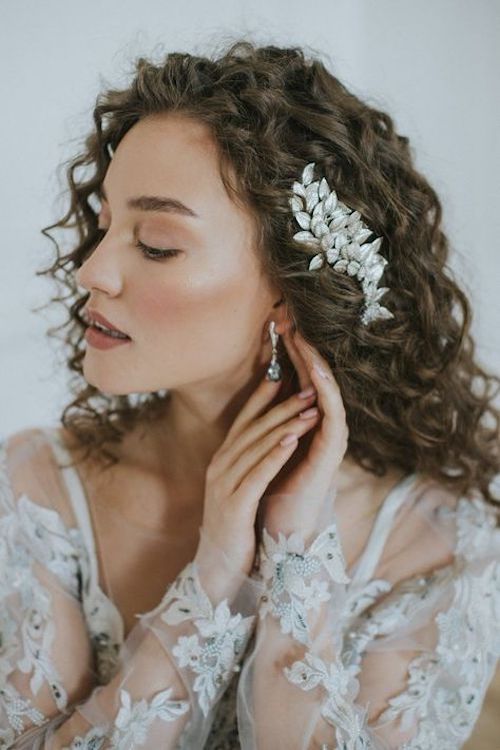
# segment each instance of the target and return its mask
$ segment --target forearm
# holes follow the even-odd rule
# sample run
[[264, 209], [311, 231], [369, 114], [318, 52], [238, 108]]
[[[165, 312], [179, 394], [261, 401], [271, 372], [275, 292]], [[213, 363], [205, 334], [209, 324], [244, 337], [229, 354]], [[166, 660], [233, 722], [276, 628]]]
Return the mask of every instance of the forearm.
[[243, 575], [222, 575], [221, 567], [215, 567], [213, 558], [205, 558], [188, 564], [169, 588], [162, 600], [154, 610], [142, 615], [124, 645], [120, 669], [107, 685], [96, 687], [86, 701], [73, 707], [73, 713], [54, 731], [47, 735], [43, 750], [60, 750], [85, 746], [84, 742], [100, 742], [95, 747], [102, 748], [129, 747], [128, 742], [136, 742], [147, 748], [176, 748], [180, 739], [189, 747], [202, 747], [211, 726], [215, 707], [239, 666], [255, 623], [259, 584]]
[[[344, 676], [337, 658], [339, 644], [335, 636], [335, 609], [333, 605], [347, 580], [343, 558], [337, 544], [335, 526], [329, 526], [307, 544], [295, 535], [287, 538], [279, 532], [271, 535], [266, 529], [260, 551], [260, 572], [265, 590], [259, 604], [254, 648], [245, 663], [240, 681], [240, 703], [244, 708], [241, 722], [243, 729], [242, 750], [276, 750], [282, 748], [297, 750], [324, 745], [331, 749], [335, 734], [331, 724], [324, 720], [323, 710], [328, 707], [330, 695], [329, 676], [336, 675], [341, 679], [338, 688], [338, 706], [344, 703], [343, 694], [347, 697], [342, 681]], [[315, 660], [313, 669], [308, 660], [310, 656]], [[348, 699], [345, 708], [351, 710]]]
[[[67, 747], [78, 737], [83, 737], [92, 727], [99, 726], [106, 738], [100, 748], [113, 747], [112, 738], [118, 709], [125, 704], [118, 698], [121, 690], [126, 690], [133, 704], [167, 690], [171, 690], [168, 700], [162, 701], [165, 719], [168, 715], [170, 719], [161, 721], [161, 741], [163, 749], [174, 748], [192, 715], [189, 693], [170, 654], [162, 648], [157, 637], [151, 629], [142, 628], [142, 639], [132, 656], [126, 660], [125, 665], [108, 684], [95, 689], [92, 697], [75, 708], [74, 712], [64, 723], [60, 725], [51, 738], [46, 740], [43, 750], [62, 750]], [[152, 732], [155, 721], [160, 727], [158, 718], [154, 719], [152, 713], [148, 731]], [[114, 733], [116, 742], [118, 733]]]

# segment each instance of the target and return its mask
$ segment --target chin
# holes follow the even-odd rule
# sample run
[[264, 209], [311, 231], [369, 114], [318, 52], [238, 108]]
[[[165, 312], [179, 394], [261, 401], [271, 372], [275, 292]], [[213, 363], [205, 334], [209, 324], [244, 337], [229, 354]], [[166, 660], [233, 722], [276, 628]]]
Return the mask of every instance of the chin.
[[84, 366], [83, 371], [83, 375], [88, 384], [92, 386], [105, 395], [112, 396], [124, 396], [135, 392], [134, 383], [133, 385], [128, 378], [124, 383], [123, 373], [118, 376], [113, 377], [112, 369], [108, 366], [102, 368], [102, 372], [98, 372], [99, 368]]
[[107, 396], [131, 396], [133, 401], [140, 400], [149, 394], [157, 392], [160, 396], [164, 396], [171, 390], [163, 384], [152, 382], [146, 377], [138, 377], [132, 378], [133, 368], [126, 368], [122, 365], [117, 366], [109, 361], [89, 359], [85, 358], [83, 364], [83, 376], [88, 384]]
[[85, 379], [87, 383], [95, 388], [105, 396], [130, 396], [133, 403], [140, 401], [153, 392], [157, 392], [161, 396], [165, 396], [170, 389], [149, 387], [142, 387], [137, 384], [128, 382], [124, 384], [110, 378], [105, 378], [91, 377], [84, 374]]

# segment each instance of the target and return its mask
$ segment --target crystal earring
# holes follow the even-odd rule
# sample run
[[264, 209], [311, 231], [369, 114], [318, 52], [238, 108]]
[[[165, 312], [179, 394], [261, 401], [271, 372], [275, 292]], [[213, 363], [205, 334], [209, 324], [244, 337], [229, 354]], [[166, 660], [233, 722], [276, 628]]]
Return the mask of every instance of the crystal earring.
[[277, 344], [279, 337], [275, 330], [275, 322], [271, 321], [269, 325], [269, 331], [272, 343], [272, 357], [266, 373], [266, 379], [272, 381], [277, 381], [281, 379], [282, 375], [281, 367], [277, 359]]

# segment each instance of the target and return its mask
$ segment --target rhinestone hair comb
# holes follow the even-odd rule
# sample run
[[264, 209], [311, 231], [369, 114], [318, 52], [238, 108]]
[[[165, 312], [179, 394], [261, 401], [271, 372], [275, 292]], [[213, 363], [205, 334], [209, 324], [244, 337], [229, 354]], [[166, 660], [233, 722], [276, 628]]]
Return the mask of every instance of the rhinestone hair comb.
[[360, 212], [352, 210], [338, 199], [335, 190], [331, 190], [325, 178], [313, 181], [315, 161], [306, 165], [302, 173], [302, 182], [294, 181], [291, 195], [289, 202], [296, 220], [302, 230], [293, 235], [293, 239], [318, 250], [309, 263], [308, 270], [313, 271], [322, 267], [327, 263], [336, 271], [355, 277], [360, 281], [365, 297], [365, 304], [360, 317], [363, 324], [367, 325], [374, 320], [393, 318], [393, 314], [378, 301], [390, 289], [386, 287], [376, 287], [388, 261], [378, 253], [383, 238], [377, 238], [370, 242], [365, 242], [373, 233], [362, 220]]

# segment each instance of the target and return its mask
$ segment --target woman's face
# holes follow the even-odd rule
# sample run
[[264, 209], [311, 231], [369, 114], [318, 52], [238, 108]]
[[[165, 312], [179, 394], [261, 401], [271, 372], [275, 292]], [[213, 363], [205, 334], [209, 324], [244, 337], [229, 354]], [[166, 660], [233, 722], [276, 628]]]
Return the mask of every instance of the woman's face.
[[[271, 289], [259, 266], [257, 254], [252, 242], [253, 223], [251, 215], [231, 202], [220, 179], [215, 146], [204, 126], [176, 114], [149, 117], [138, 122], [124, 137], [115, 151], [104, 180], [104, 196], [98, 225], [107, 233], [76, 273], [77, 283], [91, 293], [86, 306], [95, 309], [132, 338], [126, 344], [100, 350], [87, 342], [84, 363], [84, 378], [103, 392], [116, 395], [170, 389], [189, 384], [239, 381], [252, 373], [256, 360], [262, 360], [262, 348], [270, 320], [281, 320], [273, 305], [281, 299], [278, 290]], [[176, 250], [178, 255], [150, 260], [135, 243], [139, 241], [153, 248]], [[160, 196], [170, 201], [162, 210], [150, 199], [132, 207], [127, 202], [140, 196]], [[181, 211], [175, 206], [176, 201], [187, 207]]]

